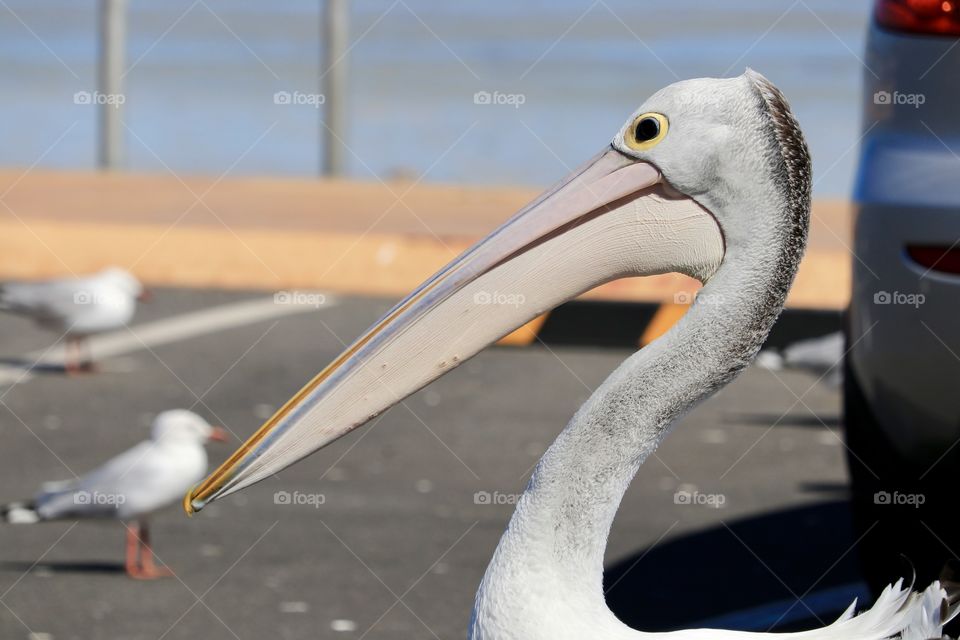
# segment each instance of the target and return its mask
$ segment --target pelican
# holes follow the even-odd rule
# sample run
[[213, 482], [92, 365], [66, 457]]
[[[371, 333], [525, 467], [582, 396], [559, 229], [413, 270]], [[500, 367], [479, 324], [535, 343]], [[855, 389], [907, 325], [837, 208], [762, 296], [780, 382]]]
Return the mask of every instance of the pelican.
[[[584, 404], [539, 461], [480, 584], [468, 627], [472, 640], [746, 639], [771, 635], [709, 629], [644, 634], [621, 623], [606, 606], [602, 590], [603, 558], [607, 537], [622, 496], [640, 466], [681, 416], [734, 378], [751, 362], [780, 313], [805, 247], [810, 207], [811, 172], [808, 151], [797, 123], [779, 89], [750, 69], [737, 78], [688, 80], [665, 87], [645, 102], [598, 155], [530, 204], [403, 299], [264, 424], [239, 450], [184, 499], [188, 513], [272, 475], [361, 425], [535, 316], [607, 280], [677, 271], [705, 282], [698, 300], [667, 333], [624, 361]], [[937, 582], [918, 594], [899, 582], [885, 589], [872, 608], [854, 616], [854, 603], [835, 624], [787, 637], [804, 640], [923, 639], [940, 636], [942, 624], [956, 612], [947, 610], [947, 592]]]
[[128, 576], [145, 580], [173, 575], [168, 568], [156, 566], [150, 540], [148, 518], [152, 513], [177, 503], [183, 493], [204, 476], [208, 468], [204, 444], [211, 441], [225, 442], [228, 434], [222, 427], [209, 425], [202, 417], [188, 410], [175, 409], [162, 412], [154, 419], [149, 439], [112, 458], [93, 471], [71, 480], [44, 483], [32, 500], [11, 503], [0, 506], [0, 520], [12, 524], [28, 524], [59, 520], [116, 519], [125, 523], [126, 533], [125, 569]]
[[125, 327], [134, 316], [137, 301], [146, 301], [150, 295], [137, 278], [123, 268], [109, 267], [97, 273], [86, 276], [33, 282], [14, 282], [0, 285], [0, 309], [31, 318], [37, 325], [56, 332], [65, 338], [64, 369], [69, 373], [92, 369], [92, 359], [86, 341], [90, 335]]

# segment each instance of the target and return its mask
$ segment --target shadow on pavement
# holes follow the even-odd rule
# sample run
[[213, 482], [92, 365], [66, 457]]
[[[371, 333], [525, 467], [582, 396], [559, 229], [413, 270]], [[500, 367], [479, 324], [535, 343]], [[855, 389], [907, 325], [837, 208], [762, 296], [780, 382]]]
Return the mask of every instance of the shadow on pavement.
[[[830, 501], [766, 514], [733, 522], [665, 542], [615, 562], [606, 569], [604, 579], [608, 605], [623, 622], [634, 628], [646, 631], [663, 631], [686, 627], [735, 612], [783, 601], [785, 610], [794, 607], [775, 630], [780, 631], [815, 627], [821, 625], [802, 604], [795, 604], [796, 598], [833, 589], [839, 594], [851, 591], [834, 588], [861, 583], [857, 554], [854, 548], [849, 504], [845, 501]], [[833, 621], [850, 602], [836, 597], [836, 611], [829, 602], [813, 608], [825, 624]]]
[[791, 427], [801, 427], [819, 429], [839, 429], [843, 425], [839, 415], [829, 416], [817, 416], [806, 413], [790, 413], [786, 415], [772, 413], [768, 414], [760, 413], [726, 413], [723, 417], [724, 424], [739, 424], [769, 427], [773, 425]]
[[41, 571], [48, 571], [54, 573], [72, 573], [87, 574], [91, 573], [104, 574], [122, 574], [126, 572], [123, 563], [107, 562], [37, 562], [0, 561], [0, 571], [6, 571], [22, 573]]
[[62, 374], [66, 373], [66, 369], [64, 365], [55, 363], [48, 363], [33, 361], [27, 359], [14, 357], [0, 357], [0, 366], [21, 370], [25, 373], [35, 373]]

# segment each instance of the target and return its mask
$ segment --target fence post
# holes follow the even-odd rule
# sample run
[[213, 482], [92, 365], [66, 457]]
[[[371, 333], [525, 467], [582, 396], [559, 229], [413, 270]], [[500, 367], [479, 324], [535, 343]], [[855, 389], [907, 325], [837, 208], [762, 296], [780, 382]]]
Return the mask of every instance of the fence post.
[[99, 118], [98, 143], [98, 164], [101, 169], [112, 170], [119, 169], [123, 161], [123, 134], [122, 115], [124, 98], [118, 98], [122, 94], [122, 80], [125, 55], [126, 27], [126, 0], [100, 0], [100, 34], [98, 70], [98, 90], [101, 102], [97, 105]]
[[346, 133], [347, 67], [346, 55], [349, 29], [348, 21], [349, 7], [348, 0], [325, 0], [325, 14], [323, 20], [323, 60], [322, 91], [325, 100], [321, 125], [322, 145], [321, 171], [326, 176], [341, 176], [345, 170], [345, 150], [340, 141], [345, 139]]

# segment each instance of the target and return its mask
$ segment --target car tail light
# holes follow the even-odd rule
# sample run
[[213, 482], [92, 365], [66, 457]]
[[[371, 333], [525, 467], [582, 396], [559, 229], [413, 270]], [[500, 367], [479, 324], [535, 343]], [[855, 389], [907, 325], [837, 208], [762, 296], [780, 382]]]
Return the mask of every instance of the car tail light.
[[960, 249], [956, 246], [916, 245], [908, 245], [907, 254], [913, 261], [929, 270], [939, 272], [951, 274], [960, 274]]
[[880, 26], [895, 31], [948, 36], [960, 36], [960, 0], [877, 0], [875, 7], [875, 19]]

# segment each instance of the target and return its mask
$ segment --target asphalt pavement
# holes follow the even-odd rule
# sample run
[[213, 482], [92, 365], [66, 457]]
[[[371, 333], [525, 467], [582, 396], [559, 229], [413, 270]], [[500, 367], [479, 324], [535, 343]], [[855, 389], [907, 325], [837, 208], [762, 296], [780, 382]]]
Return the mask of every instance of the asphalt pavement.
[[[131, 581], [122, 573], [124, 528], [116, 523], [65, 522], [0, 527], [0, 638], [40, 640], [370, 638], [463, 638], [477, 585], [535, 462], [581, 403], [630, 351], [617, 348], [535, 347], [489, 349], [368, 425], [271, 479], [187, 518], [177, 505], [152, 519], [155, 551], [177, 576], [152, 582]], [[841, 609], [847, 597], [862, 591], [849, 519], [838, 393], [804, 374], [753, 369], [687, 416], [639, 473], [623, 502], [607, 548], [607, 598], [615, 613], [632, 625], [652, 631], [721, 621], [744, 626], [803, 625]], [[153, 415], [168, 408], [190, 408], [235, 434], [237, 441], [208, 447], [214, 465], [390, 306], [390, 301], [330, 296], [313, 307], [263, 315], [248, 311], [269, 303], [272, 293], [164, 289], [138, 311], [131, 335], [95, 373], [70, 378], [52, 366], [37, 367], [28, 375], [7, 375], [0, 390], [0, 502], [29, 497], [43, 481], [71, 478], [145, 438]], [[28, 366], [56, 337], [17, 317], [0, 316], [0, 358], [8, 374]], [[231, 320], [196, 325], [196, 313], [220, 307]], [[160, 329], [186, 316], [188, 328], [165, 333]], [[138, 339], [138, 327], [152, 325], [151, 339]]]

